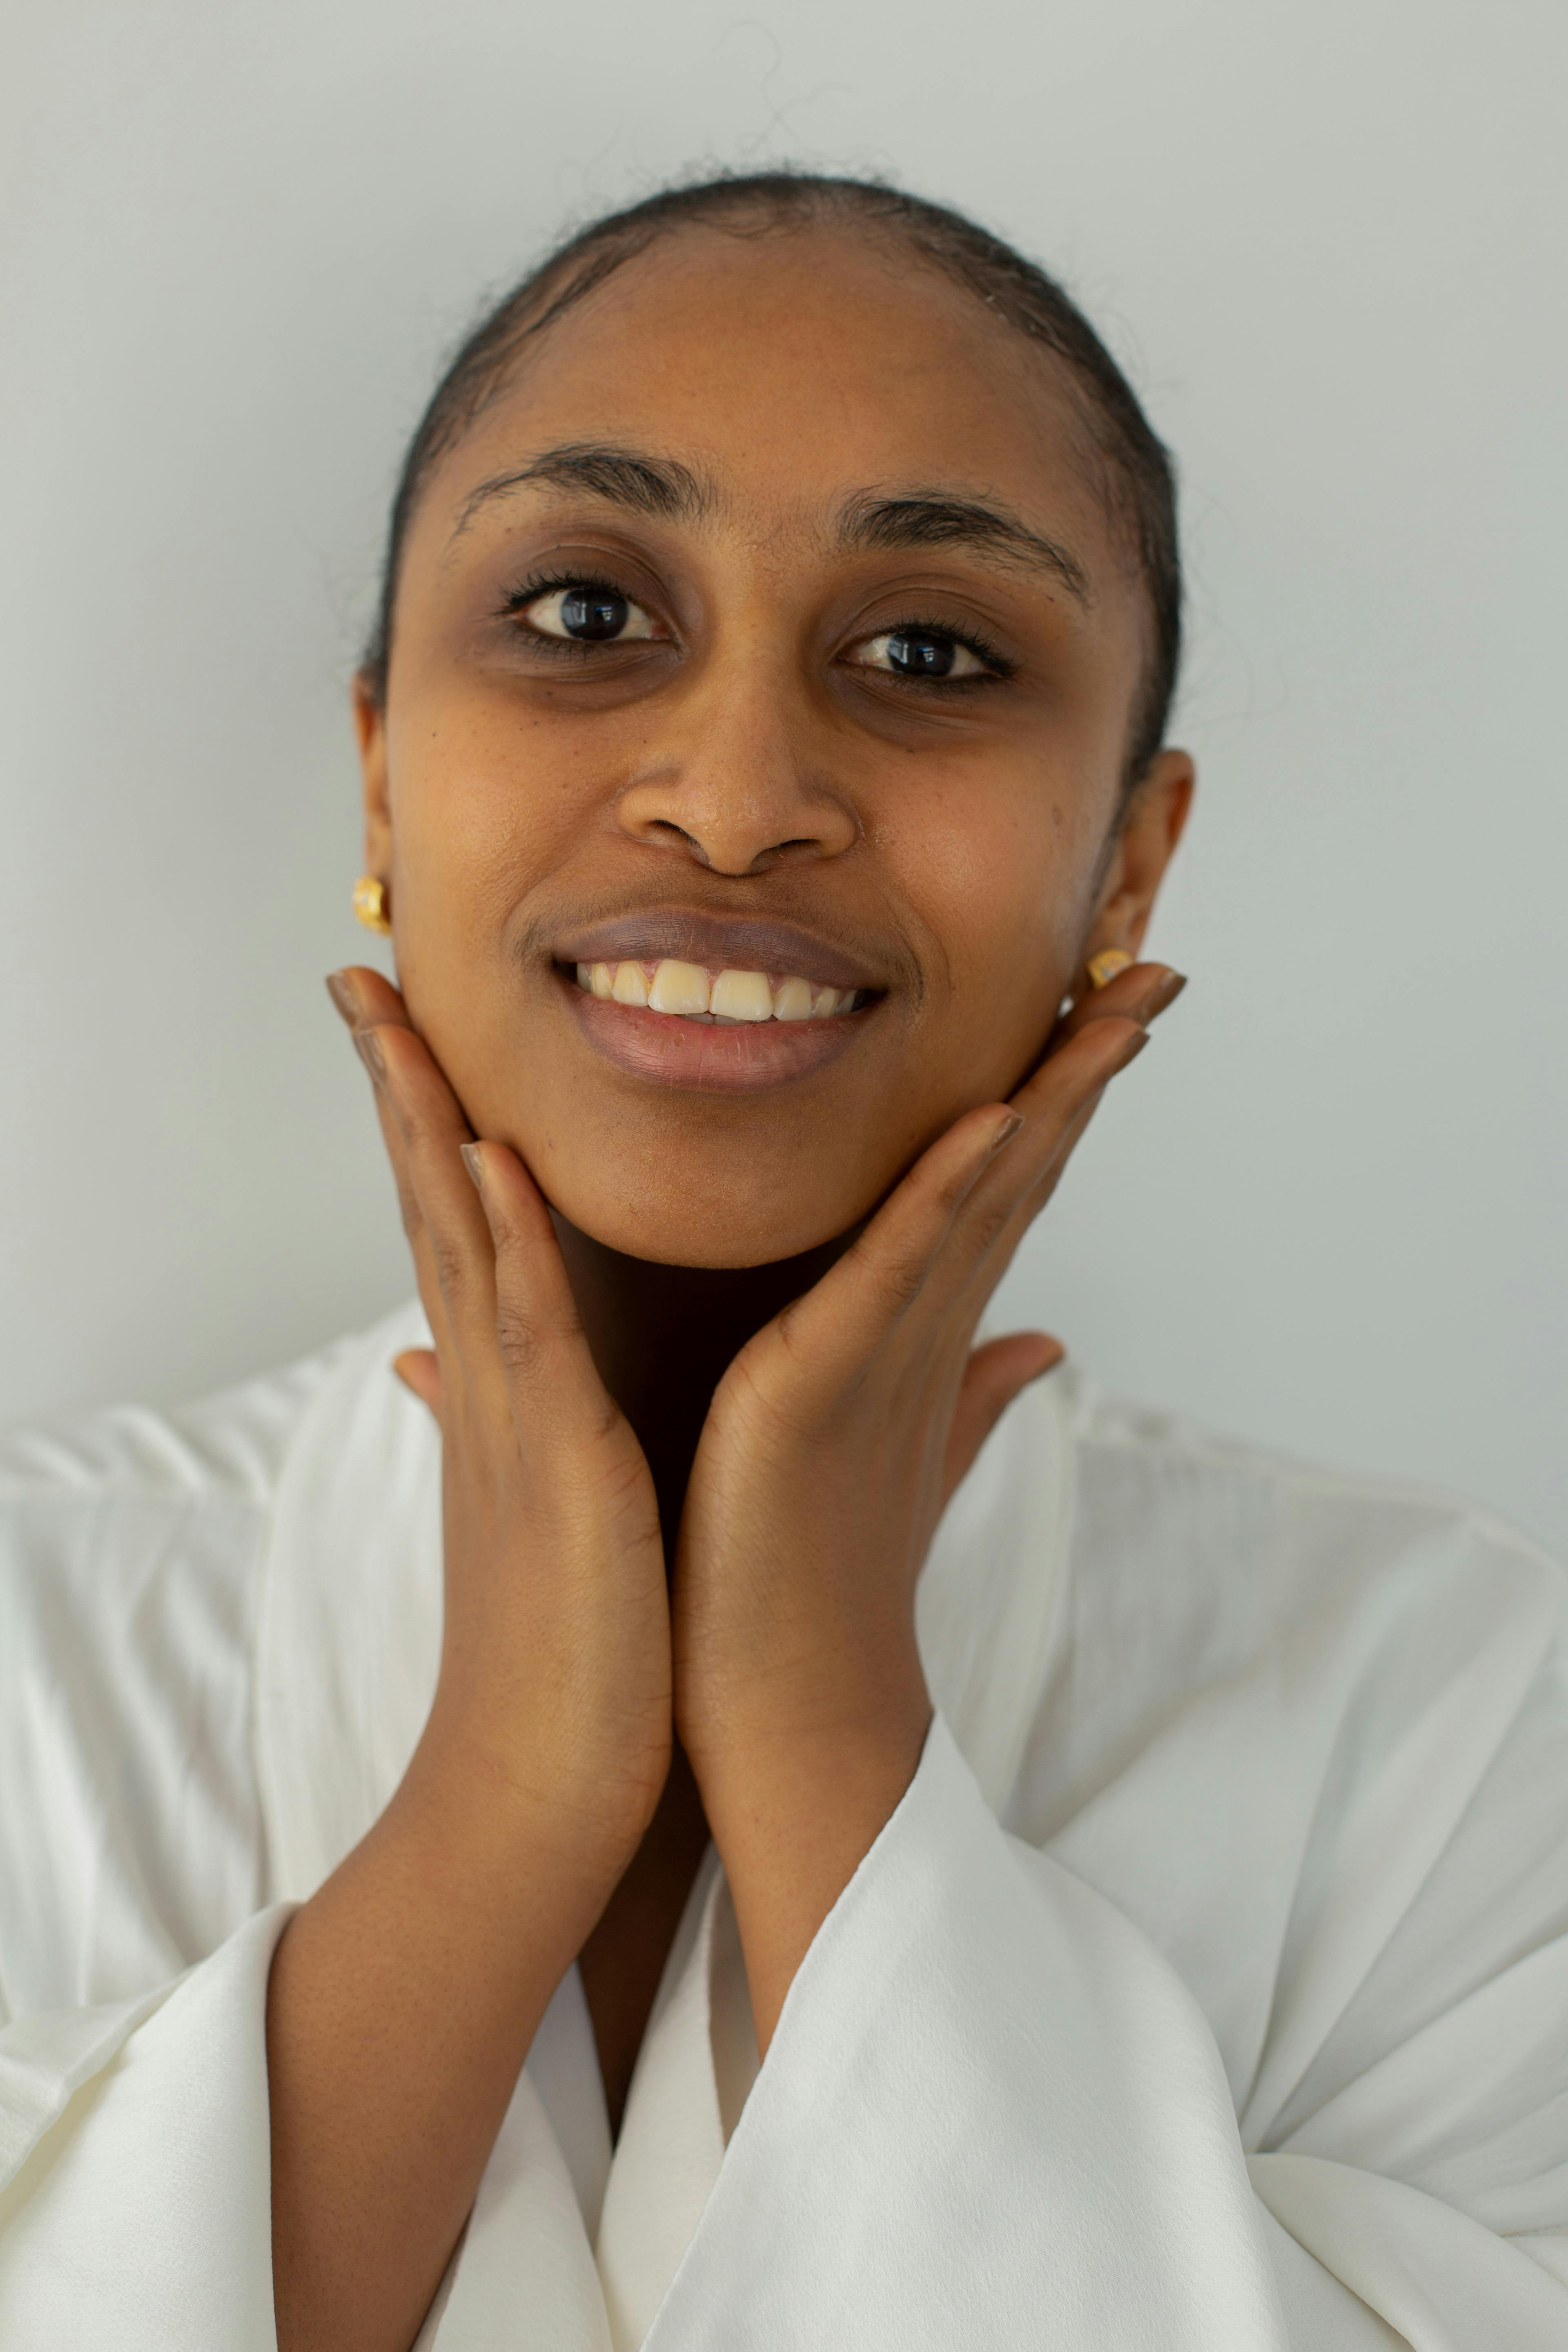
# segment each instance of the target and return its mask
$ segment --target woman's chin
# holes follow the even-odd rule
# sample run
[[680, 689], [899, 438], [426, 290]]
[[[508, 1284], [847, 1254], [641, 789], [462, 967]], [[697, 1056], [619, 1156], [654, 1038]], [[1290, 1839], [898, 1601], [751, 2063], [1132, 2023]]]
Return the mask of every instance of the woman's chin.
[[[842, 1200], [808, 1202], [788, 1196], [791, 1188], [762, 1185], [753, 1198], [695, 1177], [687, 1184], [639, 1185], [628, 1176], [626, 1186], [552, 1181], [543, 1188], [554, 1213], [599, 1246], [647, 1263], [704, 1270], [747, 1269], [799, 1256], [842, 1238], [862, 1222], [872, 1202], [847, 1194]], [[714, 1197], [721, 1190], [729, 1192], [728, 1201]]]

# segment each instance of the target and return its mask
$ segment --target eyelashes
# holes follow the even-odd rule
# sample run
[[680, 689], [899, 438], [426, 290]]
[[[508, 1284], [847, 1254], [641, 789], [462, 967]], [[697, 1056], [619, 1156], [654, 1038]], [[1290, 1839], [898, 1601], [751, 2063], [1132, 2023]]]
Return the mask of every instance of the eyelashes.
[[[629, 637], [598, 625], [574, 630], [564, 618], [573, 605], [580, 606], [591, 623], [619, 607], [624, 617], [646, 618], [640, 606], [610, 580], [578, 572], [553, 572], [532, 575], [516, 584], [502, 599], [501, 615], [516, 624], [528, 639], [531, 648], [552, 657], [585, 659], [606, 644], [651, 641], [649, 630], [635, 630]], [[546, 627], [526, 618], [531, 606], [554, 604], [563, 625], [557, 628]]]
[[[887, 647], [889, 660], [881, 674], [898, 677], [908, 683], [951, 691], [1005, 682], [1016, 674], [1016, 665], [970, 623], [957, 624], [930, 616], [907, 616], [856, 642], [862, 647]], [[955, 673], [951, 653], [943, 659], [939, 649], [954, 648], [978, 667]], [[881, 667], [863, 661], [853, 666], [873, 669]], [[904, 647], [902, 659], [893, 649]]]
[[[505, 593], [497, 616], [511, 622], [534, 653], [580, 664], [616, 646], [672, 642], [668, 634], [661, 634], [643, 607], [611, 578], [580, 571], [549, 570], [529, 574]], [[930, 611], [906, 614], [854, 641], [847, 655], [881, 651], [884, 660], [839, 657], [845, 667], [895, 681], [925, 695], [952, 695], [1005, 683], [1016, 674], [1017, 665], [968, 620], [960, 622]], [[532, 607], [544, 608], [531, 619]]]

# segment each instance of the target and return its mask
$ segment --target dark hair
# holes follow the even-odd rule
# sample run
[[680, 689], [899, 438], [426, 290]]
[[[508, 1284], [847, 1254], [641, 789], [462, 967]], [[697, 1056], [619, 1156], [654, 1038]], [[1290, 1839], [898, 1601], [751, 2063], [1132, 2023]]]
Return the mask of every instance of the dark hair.
[[967, 289], [999, 318], [1067, 363], [1083, 397], [1084, 420], [1102, 471], [1101, 492], [1126, 530], [1151, 603], [1153, 645], [1131, 716], [1127, 768], [1129, 782], [1139, 781], [1163, 740], [1180, 664], [1183, 594], [1173, 465], [1126, 379], [1082, 313], [1052, 277], [964, 215], [878, 181], [783, 170], [671, 186], [573, 233], [485, 314], [459, 347], [424, 411], [406, 454], [392, 507], [376, 616], [362, 670], [378, 700], [385, 695], [399, 564], [413, 513], [430, 472], [504, 386], [523, 347], [623, 266], [673, 232], [697, 223], [738, 236], [763, 236], [817, 226], [847, 226], [894, 239]]

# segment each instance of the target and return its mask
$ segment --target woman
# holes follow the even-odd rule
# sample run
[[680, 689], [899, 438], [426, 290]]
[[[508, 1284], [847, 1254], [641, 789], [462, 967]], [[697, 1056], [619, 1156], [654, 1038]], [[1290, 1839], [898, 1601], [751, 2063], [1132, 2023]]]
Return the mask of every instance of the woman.
[[1060, 2347], [1545, 2352], [1568, 2343], [1568, 1818], [1561, 1587], [1549, 1565], [1480, 1514], [1283, 1462], [1098, 1398], [1040, 1333], [973, 1342], [988, 1297], [1100, 1098], [1182, 984], [1138, 950], [1192, 793], [1192, 761], [1163, 744], [1180, 625], [1172, 488], [1163, 455], [1111, 361], [1051, 281], [954, 215], [858, 184], [771, 176], [661, 196], [574, 239], [493, 314], [458, 357], [417, 435], [395, 509], [381, 628], [355, 690], [368, 829], [361, 913], [393, 930], [401, 990], [361, 968], [331, 983], [371, 1077], [417, 1270], [422, 1311], [187, 1414], [121, 1414], [9, 1450], [7, 1652], [0, 2339], [7, 2347]]

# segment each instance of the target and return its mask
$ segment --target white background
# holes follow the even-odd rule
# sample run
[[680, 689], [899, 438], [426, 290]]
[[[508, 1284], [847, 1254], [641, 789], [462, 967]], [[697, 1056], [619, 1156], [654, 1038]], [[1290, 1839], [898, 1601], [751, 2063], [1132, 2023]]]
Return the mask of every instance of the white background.
[[31, 1416], [128, 1393], [166, 1401], [298, 1352], [380, 1311], [409, 1285], [363, 1085], [320, 982], [364, 946], [347, 912], [358, 832], [345, 698], [395, 461], [444, 347], [560, 226], [701, 160], [873, 167], [976, 212], [1066, 275], [1129, 368], [1184, 469], [1194, 640], [1179, 732], [1201, 759], [1201, 807], [1152, 946], [1193, 972], [1190, 992], [1096, 1128], [1012, 1283], [1011, 1315], [1047, 1323], [1113, 1384], [1290, 1449], [1468, 1489], [1568, 1550], [1563, 896], [1568, 823], [1563, 740], [1564, 26], [1562, 0], [802, 0], [750, 16], [704, 0], [424, 0], [7, 1], [0, 54], [1, 293], [7, 351], [0, 429], [0, 1417]]

